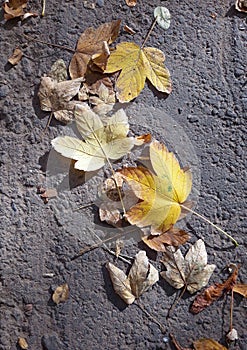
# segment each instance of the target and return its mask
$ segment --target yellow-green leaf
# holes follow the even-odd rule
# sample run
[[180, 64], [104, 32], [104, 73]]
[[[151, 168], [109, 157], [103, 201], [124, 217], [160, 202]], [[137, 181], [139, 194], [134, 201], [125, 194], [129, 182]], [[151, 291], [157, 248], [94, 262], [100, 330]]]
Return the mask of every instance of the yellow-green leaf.
[[146, 78], [155, 86], [157, 90], [170, 94], [171, 90], [171, 81], [169, 72], [164, 65], [165, 55], [159, 49], [148, 47], [142, 48], [136, 44], [131, 42], [123, 42], [117, 45], [116, 50], [112, 52], [108, 60], [105, 73], [111, 73], [122, 70], [116, 84], [117, 90], [118, 91], [117, 96], [120, 102], [128, 102], [138, 96], [144, 87]]

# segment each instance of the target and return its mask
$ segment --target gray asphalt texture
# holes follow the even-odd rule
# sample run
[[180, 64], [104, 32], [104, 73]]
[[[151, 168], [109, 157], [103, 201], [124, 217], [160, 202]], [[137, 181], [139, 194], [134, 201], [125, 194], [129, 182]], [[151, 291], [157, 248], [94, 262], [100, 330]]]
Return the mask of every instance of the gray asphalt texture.
[[[108, 261], [114, 261], [114, 257], [100, 247], [74, 260], [70, 260], [82, 247], [96, 241], [89, 232], [97, 218], [97, 208], [93, 206], [74, 213], [71, 209], [94, 200], [96, 181], [102, 172], [81, 186], [73, 182], [73, 170], [69, 179], [60, 189], [58, 198], [51, 200], [45, 206], [37, 193], [36, 187], [53, 181], [51, 167], [47, 173], [46, 166], [53, 138], [66, 133], [66, 127], [53, 119], [45, 138], [40, 139], [49, 115], [40, 110], [37, 95], [40, 79], [58, 58], [63, 58], [68, 65], [72, 56], [71, 52], [25, 40], [24, 34], [49, 42], [74, 48], [81, 33], [89, 26], [96, 26], [114, 19], [122, 19], [122, 24], [126, 24], [138, 32], [133, 38], [121, 31], [119, 41], [134, 41], [140, 45], [153, 20], [153, 10], [157, 5], [168, 6], [172, 16], [172, 23], [167, 32], [156, 26], [147, 44], [160, 49], [166, 54], [166, 65], [170, 71], [173, 83], [173, 92], [166, 98], [147, 84], [138, 98], [130, 104], [133, 112], [146, 107], [162, 110], [181, 126], [188, 137], [200, 162], [201, 179], [200, 192], [196, 210], [220, 226], [237, 239], [239, 247], [235, 249], [231, 242], [209, 226], [194, 216], [185, 224], [192, 240], [181, 249], [184, 253], [199, 237], [205, 240], [209, 262], [217, 265], [210, 282], [219, 282], [228, 275], [224, 268], [229, 263], [241, 264], [239, 282], [246, 282], [246, 248], [244, 200], [246, 182], [245, 171], [245, 137], [247, 102], [246, 58], [247, 28], [246, 16], [234, 10], [234, 1], [225, 0], [215, 1], [138, 1], [137, 7], [129, 8], [124, 1], [96, 1], [96, 8], [92, 10], [84, 7], [84, 1], [61, 1], [49, 0], [47, 4], [45, 17], [30, 18], [22, 23], [16, 20], [5, 23], [1, 12], [1, 59], [0, 63], [1, 133], [1, 168], [0, 305], [1, 311], [0, 350], [15, 350], [18, 337], [26, 337], [30, 349], [62, 350], [67, 349], [121, 349], [173, 349], [168, 340], [171, 331], [184, 346], [189, 346], [193, 340], [204, 337], [210, 337], [224, 344], [225, 334], [229, 331], [230, 309], [230, 296], [226, 296], [198, 315], [192, 316], [188, 310], [194, 296], [186, 294], [178, 304], [169, 320], [166, 320], [167, 313], [177, 294], [175, 290], [162, 280], [140, 298], [148, 312], [166, 327], [167, 331], [163, 334], [158, 326], [141, 310], [135, 305], [127, 307], [114, 292], [104, 264]], [[245, 350], [247, 344], [246, 325], [246, 301], [237, 295], [234, 302], [233, 325], [238, 330], [239, 340], [231, 348]], [[69, 300], [56, 306], [51, 300], [52, 292], [56, 286], [66, 282], [70, 285], [70, 296]], [[18, 45], [26, 55], [16, 67], [12, 68], [6, 61]], [[144, 246], [132, 241], [126, 243], [123, 253], [133, 256]], [[156, 122], [154, 113], [150, 131], [159, 134], [158, 122], [165, 127], [160, 114]], [[29, 1], [31, 9], [41, 12], [41, 1]], [[147, 250], [153, 264], [160, 269], [159, 257]], [[142, 133], [142, 126], [137, 127], [133, 113], [131, 119], [132, 131]], [[129, 266], [118, 260], [117, 265], [126, 271]], [[70, 165], [59, 159], [65, 170]], [[173, 140], [175, 145], [180, 140]]]

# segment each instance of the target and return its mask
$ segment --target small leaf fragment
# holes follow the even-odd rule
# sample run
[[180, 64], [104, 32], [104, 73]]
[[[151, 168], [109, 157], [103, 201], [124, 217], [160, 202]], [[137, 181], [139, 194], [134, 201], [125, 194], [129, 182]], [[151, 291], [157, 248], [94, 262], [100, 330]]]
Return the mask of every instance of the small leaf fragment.
[[115, 291], [124, 301], [126, 303], [129, 305], [133, 303], [135, 301], [135, 297], [132, 293], [129, 280], [124, 272], [112, 264], [113, 263], [108, 262], [106, 266], [109, 272], [113, 286], [113, 287]]
[[18, 48], [15, 48], [12, 55], [10, 55], [12, 56], [8, 58], [8, 62], [13, 65], [15, 65], [19, 63], [23, 56], [23, 55], [22, 51]]
[[52, 296], [52, 299], [54, 303], [59, 304], [61, 302], [65, 302], [69, 297], [69, 288], [67, 283], [66, 283], [57, 287]]
[[200, 339], [193, 342], [193, 347], [194, 345], [195, 350], [227, 350], [227, 348], [220, 344], [216, 341], [212, 339], [204, 338], [202, 339]]
[[245, 0], [236, 0], [235, 5], [236, 10], [237, 10], [241, 12], [247, 13], [247, 1]]
[[49, 77], [53, 80], [59, 83], [60, 82], [65, 81], [68, 79], [67, 68], [64, 60], [62, 59], [58, 59], [52, 66], [48, 74]]
[[246, 299], [247, 297], [247, 284], [235, 284], [233, 287], [233, 292], [237, 293], [245, 297]]
[[136, 6], [137, 2], [137, 0], [126, 0], [126, 4], [130, 7], [132, 7]]
[[238, 334], [237, 330], [233, 328], [226, 336], [227, 340], [231, 342], [236, 341], [238, 338]]
[[160, 26], [161, 27], [165, 30], [166, 30], [170, 27], [170, 23], [171, 19], [170, 11], [165, 7], [164, 7], [159, 6], [154, 9], [154, 17], [156, 18], [157, 22]]
[[19, 337], [18, 340], [18, 344], [20, 348], [24, 350], [28, 349], [28, 344], [25, 338], [21, 337]]

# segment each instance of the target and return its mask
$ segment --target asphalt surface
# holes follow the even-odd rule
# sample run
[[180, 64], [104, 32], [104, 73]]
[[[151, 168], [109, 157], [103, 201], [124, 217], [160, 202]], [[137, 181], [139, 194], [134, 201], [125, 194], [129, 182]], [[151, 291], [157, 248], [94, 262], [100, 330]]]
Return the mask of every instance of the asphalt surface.
[[[100, 247], [71, 261], [81, 248], [98, 241], [93, 232], [102, 237], [109, 233], [109, 228], [100, 226], [95, 205], [80, 211], [72, 211], [81, 204], [94, 201], [102, 171], [90, 179], [75, 172], [69, 162], [50, 153], [52, 138], [67, 134], [68, 128], [53, 119], [46, 136], [41, 137], [49, 114], [40, 110], [37, 95], [40, 79], [58, 58], [63, 58], [68, 66], [72, 52], [26, 40], [24, 34], [49, 42], [74, 48], [81, 33], [89, 26], [96, 26], [117, 18], [138, 32], [133, 38], [122, 31], [118, 40], [141, 43], [153, 20], [153, 10], [157, 5], [168, 6], [172, 16], [171, 25], [167, 32], [156, 26], [147, 44], [160, 49], [166, 54], [166, 64], [173, 80], [173, 92], [166, 98], [147, 84], [138, 98], [125, 107], [130, 116], [131, 131], [138, 133], [149, 131], [156, 137], [167, 143], [182, 162], [192, 167], [195, 177], [194, 195], [197, 202], [196, 210], [224, 229], [238, 240], [239, 247], [235, 248], [229, 240], [194, 216], [185, 223], [192, 240], [181, 249], [185, 252], [190, 244], [202, 237], [205, 241], [209, 262], [217, 265], [210, 282], [218, 282], [229, 275], [224, 269], [228, 263], [241, 264], [238, 281], [246, 283], [245, 192], [246, 188], [245, 157], [245, 137], [247, 104], [246, 63], [246, 16], [234, 10], [234, 1], [138, 1], [137, 7], [129, 8], [124, 1], [96, 1], [95, 9], [85, 8], [85, 1], [51, 1], [47, 2], [45, 18], [30, 18], [22, 23], [17, 20], [5, 23], [1, 12], [1, 59], [0, 63], [1, 133], [1, 189], [0, 252], [1, 256], [0, 299], [1, 317], [0, 350], [16, 350], [18, 337], [26, 337], [30, 349], [60, 350], [65, 349], [172, 349], [168, 334], [173, 333], [183, 346], [189, 346], [194, 339], [210, 337], [224, 344], [230, 321], [230, 296], [223, 298], [200, 314], [193, 316], [187, 311], [194, 296], [185, 294], [168, 321], [165, 317], [176, 296], [176, 291], [162, 280], [140, 298], [144, 308], [166, 328], [165, 334], [137, 305], [126, 306], [114, 292], [104, 263], [114, 261], [114, 257]], [[245, 350], [247, 345], [246, 326], [246, 301], [237, 296], [234, 301], [233, 324], [240, 338], [231, 348]], [[65, 282], [69, 284], [70, 294], [68, 301], [57, 306], [50, 299], [55, 287]], [[58, 187], [59, 195], [45, 206], [36, 191], [38, 185]], [[12, 68], [6, 61], [16, 46], [23, 50], [25, 56], [17, 66]], [[136, 239], [125, 241], [124, 253], [133, 257], [143, 246]], [[148, 250], [148, 254], [155, 266], [160, 269], [159, 257]], [[31, 9], [41, 12], [40, 1], [29, 1]], [[119, 260], [116, 265], [126, 271], [128, 266]]]

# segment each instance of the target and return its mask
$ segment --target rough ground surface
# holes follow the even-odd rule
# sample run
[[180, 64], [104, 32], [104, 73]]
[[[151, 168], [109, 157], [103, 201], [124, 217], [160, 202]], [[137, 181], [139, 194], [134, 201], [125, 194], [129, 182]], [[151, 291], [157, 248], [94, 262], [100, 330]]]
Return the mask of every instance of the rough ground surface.
[[[127, 307], [114, 293], [104, 263], [114, 258], [101, 248], [88, 253], [74, 261], [70, 260], [86, 242], [91, 244], [89, 230], [97, 219], [97, 209], [89, 207], [82, 211], [72, 212], [71, 208], [94, 199], [95, 182], [91, 179], [86, 184], [75, 187], [70, 178], [70, 190], [68, 184], [60, 188], [59, 197], [45, 205], [36, 193], [36, 186], [50, 181], [51, 173], [45, 177], [47, 156], [51, 148], [50, 140], [58, 135], [65, 134], [66, 127], [54, 120], [42, 141], [40, 136], [49, 116], [38, 108], [37, 91], [41, 76], [48, 72], [52, 64], [59, 58], [63, 58], [68, 65], [71, 56], [69, 52], [26, 40], [24, 34], [31, 35], [42, 40], [74, 48], [80, 34], [90, 25], [97, 26], [106, 21], [121, 18], [123, 22], [136, 30], [135, 42], [141, 42], [152, 21], [152, 14], [155, 6], [161, 5], [169, 7], [173, 19], [170, 29], [165, 33], [157, 25], [147, 44], [159, 48], [166, 53], [166, 64], [172, 74], [173, 92], [167, 99], [147, 86], [138, 98], [131, 104], [136, 113], [144, 106], [158, 108], [173, 118], [174, 122], [181, 125], [192, 143], [200, 161], [201, 183], [197, 211], [224, 228], [238, 240], [239, 246], [236, 250], [230, 242], [195, 217], [190, 218], [187, 229], [191, 234], [191, 243], [201, 236], [205, 239], [209, 262], [218, 265], [210, 281], [217, 281], [228, 275], [222, 269], [231, 262], [242, 264], [239, 280], [243, 282], [246, 269], [246, 247], [243, 199], [245, 187], [244, 138], [247, 103], [246, 80], [246, 16], [235, 11], [231, 0], [207, 1], [186, 0], [182, 1], [138, 1], [138, 5], [130, 10], [123, 1], [98, 1], [94, 11], [84, 7], [84, 1], [62, 1], [48, 0], [45, 18], [31, 18], [22, 23], [17, 20], [5, 24], [1, 16], [1, 60], [0, 64], [1, 132], [1, 230], [0, 244], [1, 260], [0, 303], [1, 311], [0, 350], [16, 349], [17, 338], [22, 335], [27, 339], [31, 349], [61, 350], [66, 349], [172, 349], [171, 345], [163, 341], [172, 332], [184, 346], [189, 346], [193, 340], [202, 337], [211, 337], [223, 343], [225, 334], [229, 328], [229, 312], [230, 298], [224, 298], [197, 316], [189, 315], [188, 308], [194, 297], [186, 294], [177, 306], [168, 323], [165, 317], [177, 294], [162, 280], [140, 299], [146, 310], [167, 327], [167, 332], [163, 335], [158, 326], [135, 305]], [[246, 302], [237, 296], [234, 303], [234, 326], [238, 331], [239, 339], [232, 349], [246, 349]], [[67, 302], [56, 306], [50, 300], [54, 287], [65, 282], [70, 285], [70, 297]], [[20, 64], [11, 69], [6, 60], [18, 45], [26, 53]], [[159, 123], [165, 128], [162, 115], [156, 116], [154, 112], [149, 119], [151, 131], [162, 134]], [[125, 253], [133, 256], [139, 250], [138, 243], [126, 243]], [[30, 8], [41, 12], [41, 1], [29, 1]], [[133, 112], [131, 120], [134, 132], [142, 131], [138, 126]], [[33, 304], [32, 312], [25, 314], [26, 304]], [[127, 34], [121, 33], [120, 40], [130, 40]], [[118, 266], [126, 269], [127, 265], [119, 261]], [[47, 273], [52, 273], [54, 277], [45, 277]], [[174, 144], [179, 144], [180, 140], [173, 140]], [[161, 267], [157, 258], [155, 265]], [[151, 258], [155, 256], [149, 252]]]

